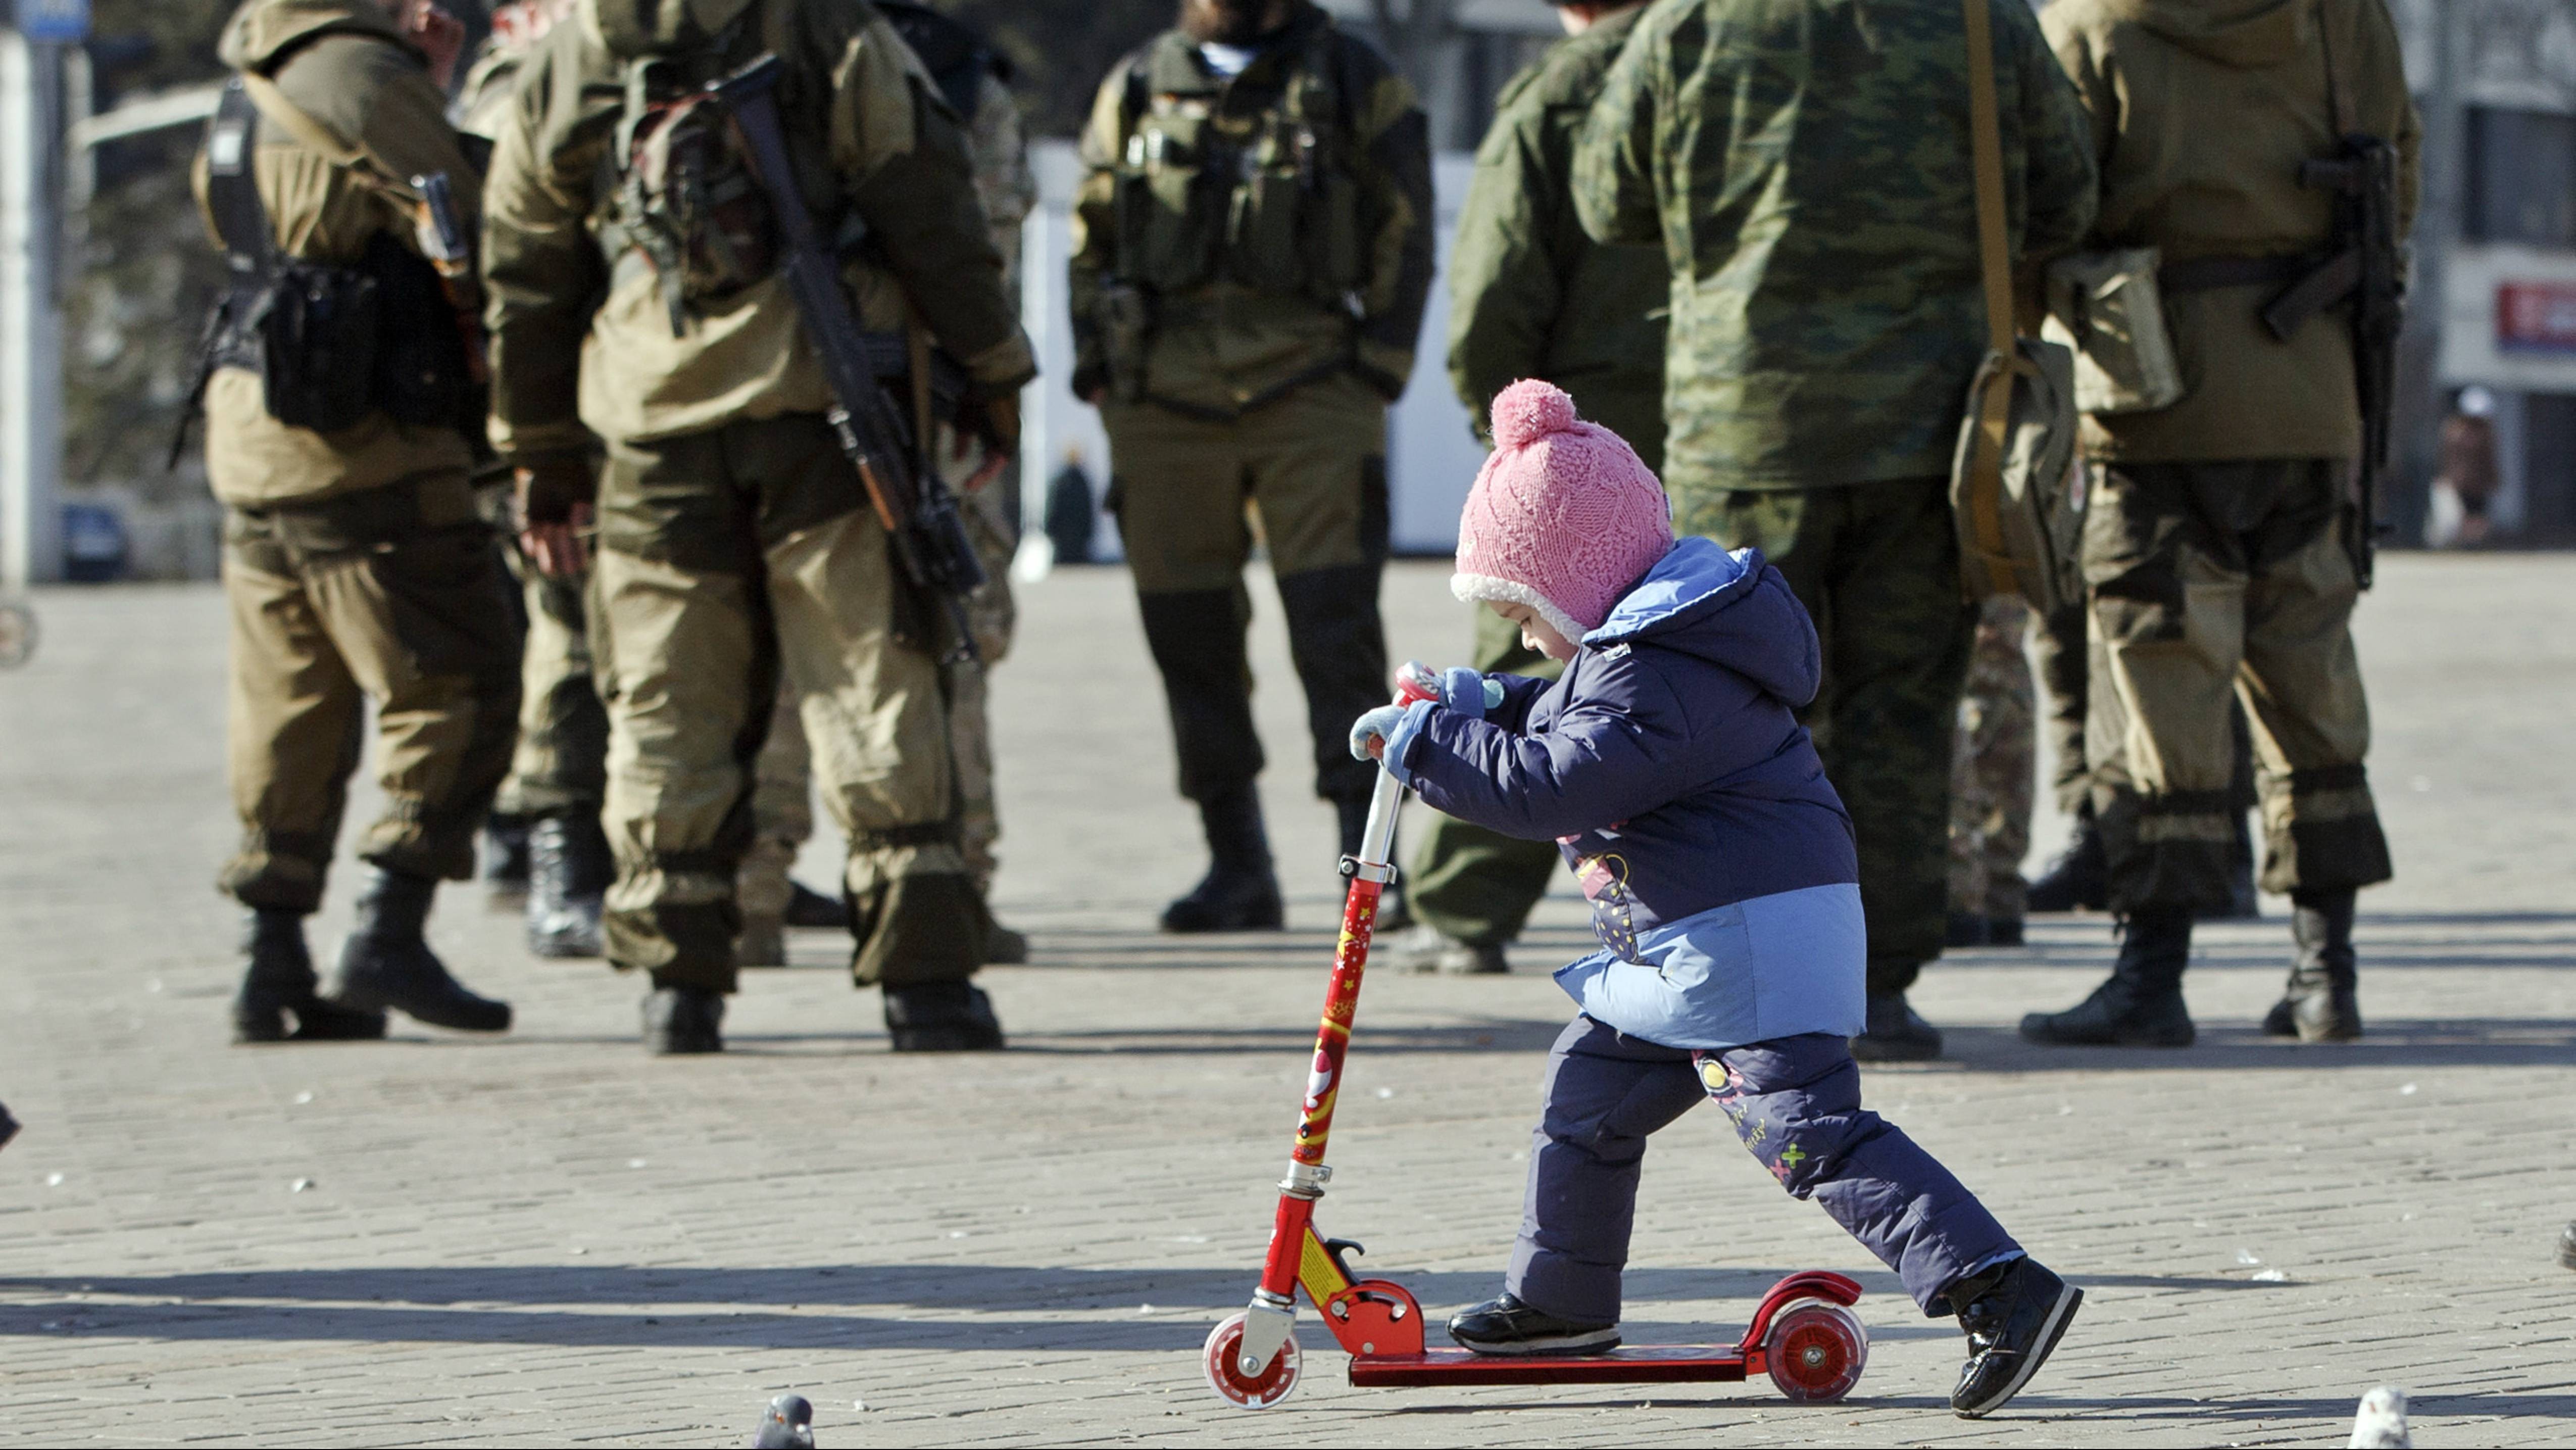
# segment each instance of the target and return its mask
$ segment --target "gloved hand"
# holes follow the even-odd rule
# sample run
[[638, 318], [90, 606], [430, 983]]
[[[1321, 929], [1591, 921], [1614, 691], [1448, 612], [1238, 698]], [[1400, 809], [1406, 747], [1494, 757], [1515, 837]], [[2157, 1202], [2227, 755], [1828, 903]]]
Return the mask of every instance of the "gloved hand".
[[1351, 753], [1356, 760], [1368, 761], [1381, 758], [1387, 741], [1404, 717], [1409, 707], [1395, 703], [1374, 708], [1358, 718], [1351, 729], [1349, 740]]
[[967, 437], [980, 441], [984, 449], [984, 461], [964, 485], [964, 492], [976, 494], [998, 477], [1017, 453], [1021, 435], [1020, 403], [1017, 392], [1005, 392], [986, 398], [969, 400], [960, 407], [955, 423], [962, 443]]
[[577, 577], [589, 566], [584, 536], [591, 524], [598, 477], [589, 458], [575, 453], [536, 458], [514, 469], [515, 499], [521, 522], [520, 547], [544, 576], [559, 578]]

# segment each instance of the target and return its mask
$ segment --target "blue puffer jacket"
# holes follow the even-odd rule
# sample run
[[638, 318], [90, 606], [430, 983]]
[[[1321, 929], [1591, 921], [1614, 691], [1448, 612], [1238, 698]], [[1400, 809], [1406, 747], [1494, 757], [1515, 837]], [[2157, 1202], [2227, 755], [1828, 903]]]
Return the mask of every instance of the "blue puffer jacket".
[[1678, 1048], [1719, 1049], [1806, 1033], [1857, 1034], [1862, 1028], [1866, 952], [1852, 825], [1794, 711], [1814, 698], [1821, 676], [1817, 633], [1783, 578], [1752, 549], [1729, 553], [1704, 538], [1683, 539], [1586, 638], [1559, 682], [1499, 676], [1505, 699], [1480, 719], [1481, 690], [1450, 690], [1461, 708], [1415, 704], [1388, 739], [1387, 766], [1438, 810], [1520, 839], [1556, 838], [1587, 893], [1604, 950], [1560, 970], [1556, 979], [1594, 1019], [1646, 1040]]

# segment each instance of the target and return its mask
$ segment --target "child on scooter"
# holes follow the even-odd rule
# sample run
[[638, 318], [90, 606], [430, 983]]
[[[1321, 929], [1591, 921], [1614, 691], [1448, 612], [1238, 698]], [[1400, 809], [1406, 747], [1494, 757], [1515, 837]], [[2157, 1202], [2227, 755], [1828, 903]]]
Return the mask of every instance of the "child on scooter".
[[2027, 1255], [1958, 1179], [1893, 1125], [1864, 1109], [1848, 1039], [1863, 1028], [1865, 943], [1851, 823], [1794, 711], [1814, 698], [1822, 675], [1816, 631], [1780, 574], [1751, 549], [1729, 553], [1705, 538], [1674, 539], [1661, 485], [1615, 433], [1578, 420], [1570, 397], [1545, 382], [1518, 382], [1493, 404], [1495, 451], [1474, 485], [1462, 519], [1453, 592], [1519, 623], [1530, 646], [1568, 664], [1561, 682], [1447, 671], [1438, 700], [1372, 710], [1353, 726], [1353, 753], [1377, 758], [1433, 808], [1513, 837], [1557, 840], [1590, 899], [1603, 950], [1555, 974], [1581, 1011], [1552, 1048], [1521, 1228], [1501, 1295], [1450, 1320], [1454, 1339], [1491, 1355], [1605, 1351], [1618, 1345], [1622, 1277], [1646, 1138], [1709, 1095], [1789, 1194], [1814, 1200], [1893, 1270], [1928, 1315], [1960, 1318], [1969, 1353], [1951, 1402], [1967, 1418], [1994, 1411], [2018, 1392], [2054, 1348], [2083, 1296]]

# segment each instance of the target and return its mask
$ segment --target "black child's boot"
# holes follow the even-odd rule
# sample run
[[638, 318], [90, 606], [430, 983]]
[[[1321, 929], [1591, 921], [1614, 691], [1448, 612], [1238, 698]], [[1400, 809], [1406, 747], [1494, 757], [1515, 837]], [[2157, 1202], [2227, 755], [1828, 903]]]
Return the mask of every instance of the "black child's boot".
[[539, 957], [563, 959], [600, 957], [603, 950], [601, 919], [605, 892], [614, 873], [606, 839], [593, 812], [574, 815], [550, 815], [535, 822], [528, 834], [529, 867], [526, 933], [529, 950]]
[[2027, 1257], [2018, 1257], [1953, 1286], [1946, 1296], [1968, 1338], [1968, 1355], [1952, 1397], [1953, 1410], [1963, 1418], [1979, 1418], [2003, 1406], [2026, 1385], [2052, 1353], [2081, 1304], [2083, 1292]]
[[2108, 860], [2090, 806], [2078, 811], [2070, 844], [2028, 888], [2025, 910], [2035, 915], [2102, 909], [2108, 902]]
[[2080, 1004], [2059, 1014], [2027, 1014], [2018, 1029], [2025, 1040], [2046, 1045], [2189, 1046], [2196, 1036], [2180, 987], [2188, 963], [2193, 914], [2188, 907], [2139, 910], [2128, 917], [2120, 953], [2110, 978]]
[[[1400, 871], [1387, 882], [1381, 894], [1371, 932], [1377, 936], [1410, 929], [1414, 924], [1405, 893]], [[1356, 860], [1363, 843], [1370, 803], [1366, 797], [1355, 801], [1335, 800], [1342, 858]], [[1397, 854], [1390, 848], [1390, 858]]]
[[1161, 917], [1162, 929], [1173, 934], [1278, 929], [1284, 925], [1284, 910], [1256, 790], [1248, 781], [1239, 788], [1198, 803], [1212, 860], [1211, 870], [1190, 893], [1170, 903]]
[[2262, 1026], [2267, 1034], [2309, 1041], [2352, 1041], [2362, 1036], [2362, 1022], [2357, 1003], [2357, 957], [2352, 941], [2356, 892], [2345, 890], [2293, 893], [2293, 931], [2298, 955], [2281, 1000], [2268, 1013]]
[[234, 1042], [246, 1044], [302, 1040], [360, 1040], [382, 1038], [387, 1027], [382, 1012], [353, 1010], [324, 1002], [316, 994], [316, 976], [305, 941], [302, 914], [284, 909], [255, 909], [246, 916], [243, 947], [247, 963], [243, 981], [231, 1006]]
[[356, 920], [339, 958], [328, 998], [342, 1007], [366, 1011], [399, 1010], [424, 1023], [464, 1031], [505, 1032], [512, 1022], [509, 1004], [479, 997], [457, 982], [430, 949], [422, 933], [438, 882], [432, 879], [376, 868], [357, 902]]

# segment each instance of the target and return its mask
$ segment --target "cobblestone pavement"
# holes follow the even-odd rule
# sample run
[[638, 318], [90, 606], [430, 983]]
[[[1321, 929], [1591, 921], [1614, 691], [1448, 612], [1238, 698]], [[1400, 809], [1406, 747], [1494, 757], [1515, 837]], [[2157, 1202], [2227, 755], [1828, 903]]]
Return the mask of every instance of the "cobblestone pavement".
[[[1918, 1000], [1952, 1035], [1951, 1062], [1870, 1073], [1869, 1098], [1963, 1172], [2041, 1256], [2090, 1288], [2086, 1310], [2042, 1380], [2000, 1417], [1970, 1425], [1945, 1411], [1959, 1344], [1812, 1207], [1783, 1198], [1707, 1113], [1675, 1126], [1652, 1155], [1630, 1284], [1633, 1341], [1727, 1336], [1774, 1274], [1812, 1265], [1857, 1273], [1877, 1348], [1855, 1399], [1795, 1408], [1758, 1386], [1354, 1391], [1310, 1318], [1304, 1387], [1263, 1416], [1221, 1408], [1200, 1384], [1197, 1345], [1247, 1295], [1262, 1244], [1327, 957], [1333, 891], [1325, 810], [1303, 796], [1298, 700], [1271, 598], [1262, 599], [1262, 706], [1294, 931], [1261, 939], [1180, 942], [1140, 929], [1198, 867], [1122, 572], [1071, 570], [1027, 591], [1022, 649], [997, 677], [1007, 825], [1002, 914], [1035, 936], [1037, 962], [986, 977], [1015, 1038], [1008, 1055], [897, 1061], [823, 933], [799, 937], [799, 966], [750, 979], [722, 1059], [655, 1063], [634, 1045], [636, 984], [520, 952], [511, 920], [452, 890], [432, 928], [463, 977], [517, 1000], [521, 1027], [504, 1041], [462, 1042], [407, 1028], [386, 1044], [237, 1050], [222, 1039], [233, 918], [207, 885], [231, 832], [220, 774], [222, 609], [206, 588], [46, 593], [44, 653], [0, 682], [0, 1090], [28, 1130], [0, 1159], [0, 1442], [738, 1444], [769, 1395], [809, 1394], [825, 1445], [1105, 1442], [2031, 1444], [2340, 1444], [2356, 1397], [2379, 1382], [2411, 1388], [2424, 1446], [2576, 1441], [2576, 1277], [2550, 1260], [2576, 1189], [2576, 561], [2493, 557], [2389, 560], [2362, 635], [2381, 720], [2374, 765], [2402, 879], [2365, 900], [2367, 1042], [2342, 1049], [2277, 1046], [2254, 1029], [2285, 959], [2283, 920], [2209, 930], [2189, 988], [2205, 1034], [2188, 1052], [2037, 1054], [2010, 1034], [2018, 1014], [2080, 997], [2112, 949], [2100, 917], [2040, 923], [2032, 950], [1961, 953], [1930, 972]], [[1583, 946], [1572, 898], [1552, 899], [1507, 980], [1376, 976], [1364, 1005], [1324, 1221], [1434, 1307], [1490, 1293], [1514, 1228], [1540, 1052], [1568, 1010], [1542, 973]], [[1466, 631], [1436, 566], [1406, 564], [1388, 586], [1399, 654], [1455, 658]], [[345, 916], [345, 882], [314, 934], [327, 947]]]

